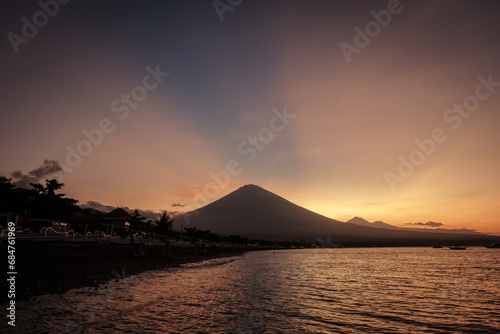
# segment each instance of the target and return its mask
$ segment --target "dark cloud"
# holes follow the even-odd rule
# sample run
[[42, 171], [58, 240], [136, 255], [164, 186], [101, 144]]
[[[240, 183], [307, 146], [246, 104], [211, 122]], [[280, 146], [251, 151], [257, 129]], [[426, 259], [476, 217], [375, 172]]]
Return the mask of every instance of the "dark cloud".
[[39, 180], [38, 179], [28, 175], [21, 175], [16, 181], [15, 178], [13, 182], [12, 182], [16, 187], [21, 188], [27, 188], [25, 189], [31, 188], [31, 183], [38, 183]]
[[437, 222], [429, 221], [425, 223], [420, 222], [416, 223], [406, 223], [406, 225], [417, 226], [424, 226], [435, 227], [439, 227], [443, 225], [444, 224]]
[[38, 179], [44, 178], [45, 176], [59, 172], [63, 171], [63, 167], [62, 166], [58, 161], [45, 159], [42, 165], [39, 167], [29, 172], [28, 174]]
[[63, 171], [63, 167], [58, 161], [45, 159], [41, 166], [28, 172], [28, 174], [23, 174], [21, 170], [18, 170], [11, 173], [11, 177], [13, 178], [13, 184], [18, 187], [23, 188], [31, 188], [30, 183], [38, 183], [43, 180], [48, 176], [53, 174], [58, 173]]
[[18, 171], [15, 171], [11, 173], [11, 177], [17, 179], [22, 177], [22, 171], [20, 170], [16, 170]]
[[175, 203], [170, 206], [175, 207], [183, 207], [187, 206], [187, 204]]
[[107, 213], [115, 209], [116, 207], [105, 205], [102, 204], [96, 201], [87, 201], [87, 202], [80, 205], [81, 208], [86, 209], [92, 209], [97, 210], [102, 212]]

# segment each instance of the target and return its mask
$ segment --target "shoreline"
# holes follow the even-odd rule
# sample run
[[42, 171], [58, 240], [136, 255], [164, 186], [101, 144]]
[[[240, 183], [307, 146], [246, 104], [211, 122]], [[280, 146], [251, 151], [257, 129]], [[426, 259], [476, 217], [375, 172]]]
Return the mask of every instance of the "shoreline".
[[[145, 258], [129, 258], [130, 246], [85, 244], [17, 244], [16, 251], [16, 301], [25, 301], [37, 296], [48, 294], [61, 294], [73, 289], [83, 287], [96, 287], [103, 283], [119, 278], [122, 274], [135, 275], [148, 271], [174, 267], [178, 267], [183, 264], [200, 262], [209, 259], [241, 255], [250, 250], [243, 248], [207, 248], [206, 254], [196, 254], [195, 248], [172, 248], [169, 257], [164, 246], [154, 247], [144, 247], [145, 253]], [[2, 288], [0, 304], [7, 302], [7, 287], [5, 279], [1, 284]], [[6, 247], [2, 245], [2, 252], [6, 255]]]

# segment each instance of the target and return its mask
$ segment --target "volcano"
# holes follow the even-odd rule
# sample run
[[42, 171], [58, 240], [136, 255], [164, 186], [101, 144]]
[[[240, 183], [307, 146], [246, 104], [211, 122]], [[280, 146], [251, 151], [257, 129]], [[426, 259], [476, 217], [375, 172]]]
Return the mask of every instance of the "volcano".
[[[252, 238], [298, 240], [314, 241], [326, 237], [337, 242], [406, 239], [427, 239], [432, 238], [432, 233], [406, 230], [395, 227], [388, 229], [343, 222], [329, 218], [297, 205], [279, 196], [256, 185], [246, 185], [207, 205], [183, 215], [176, 222], [176, 227], [194, 227], [225, 235], [239, 235]], [[453, 234], [445, 235], [440, 233], [439, 238], [456, 238], [459, 236]], [[464, 237], [463, 233], [460, 237]]]

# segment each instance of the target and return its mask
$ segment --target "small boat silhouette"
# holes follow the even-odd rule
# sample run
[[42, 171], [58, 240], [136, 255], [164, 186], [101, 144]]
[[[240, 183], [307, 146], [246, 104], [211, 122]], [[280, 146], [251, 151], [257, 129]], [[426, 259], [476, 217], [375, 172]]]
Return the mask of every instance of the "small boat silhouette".
[[449, 246], [449, 249], [452, 250], [465, 250], [469, 247], [466, 246], [456, 245], [454, 246]]

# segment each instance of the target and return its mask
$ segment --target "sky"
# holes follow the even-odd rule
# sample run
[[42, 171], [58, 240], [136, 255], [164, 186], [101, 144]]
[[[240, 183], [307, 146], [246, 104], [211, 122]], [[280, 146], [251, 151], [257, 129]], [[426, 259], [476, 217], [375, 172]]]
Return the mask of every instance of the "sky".
[[430, 221], [441, 223], [443, 228], [466, 228], [500, 235], [500, 63], [499, 19], [500, 5], [497, 1], [224, 1], [40, 1], [2, 2], [1, 23], [0, 175], [11, 177], [19, 184], [54, 177], [65, 183], [64, 193], [85, 203], [160, 211], [190, 211], [215, 200], [249, 183], [258, 185], [312, 211], [342, 221], [358, 216], [399, 226]]

